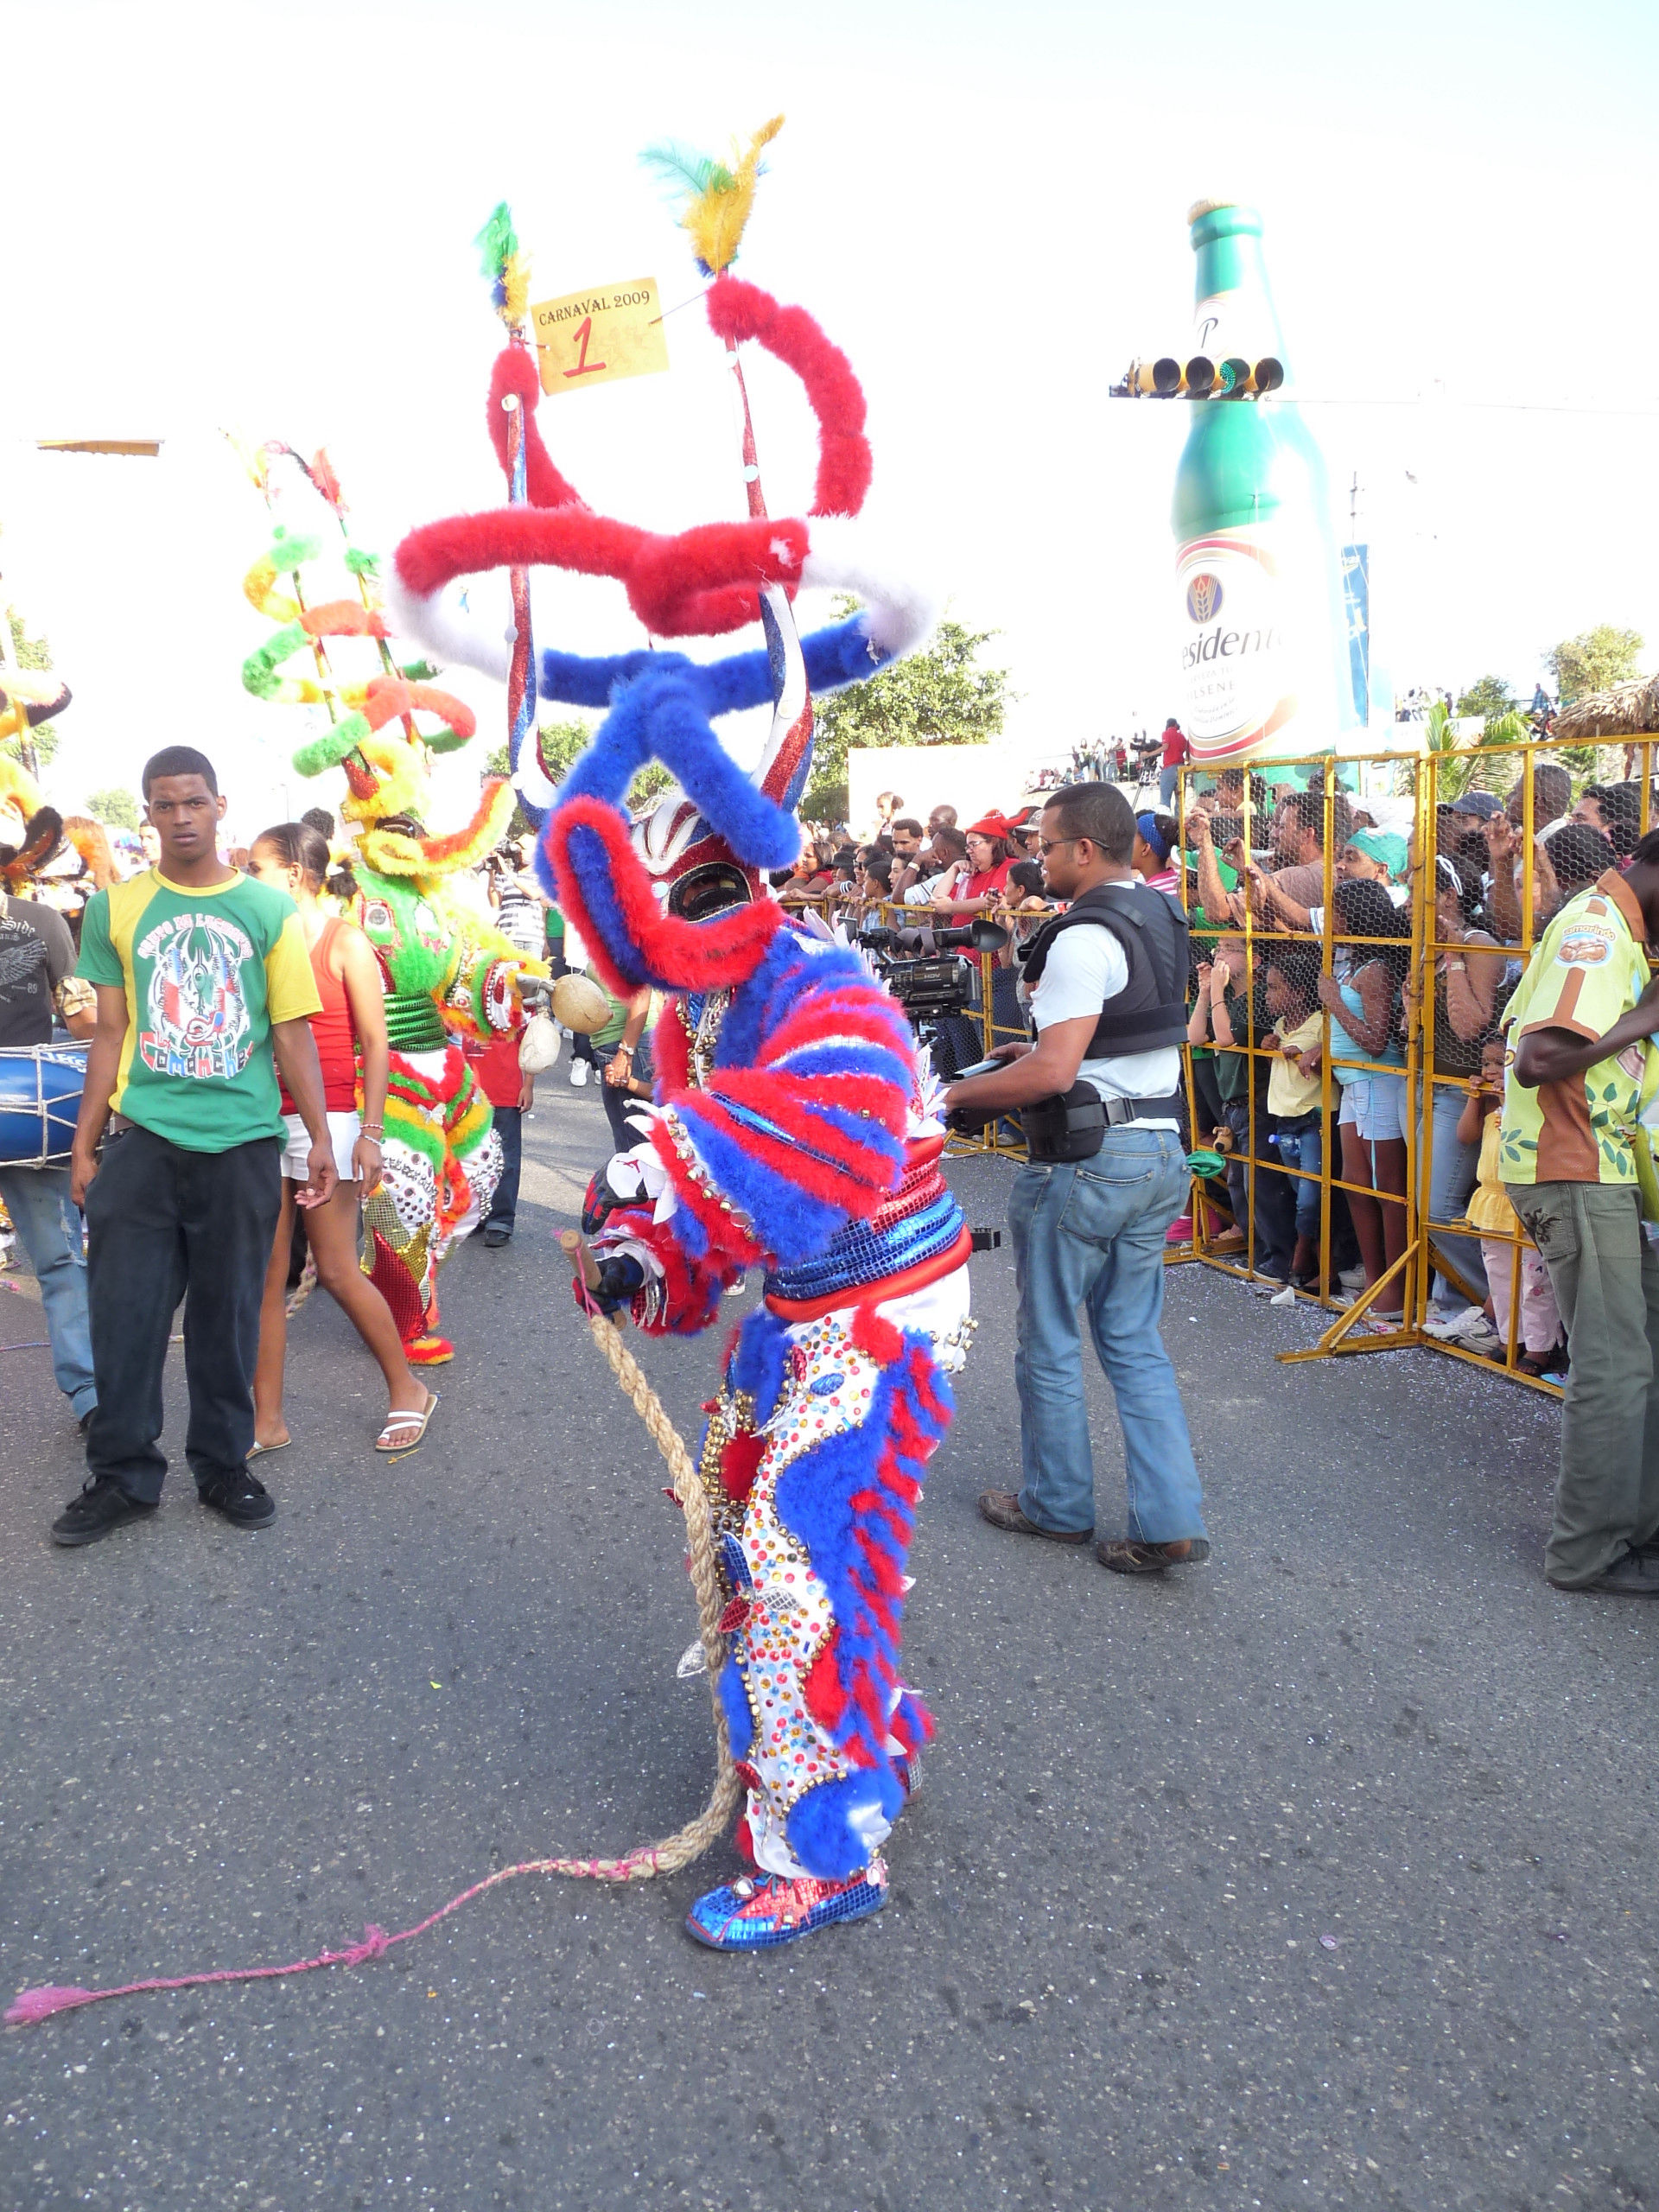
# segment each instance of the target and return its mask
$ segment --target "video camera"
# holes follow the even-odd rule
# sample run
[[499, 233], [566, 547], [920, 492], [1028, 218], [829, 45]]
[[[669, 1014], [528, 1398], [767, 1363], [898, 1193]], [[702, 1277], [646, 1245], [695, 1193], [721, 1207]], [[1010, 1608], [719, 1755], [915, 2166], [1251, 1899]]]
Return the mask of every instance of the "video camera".
[[915, 1025], [966, 1011], [977, 1001], [977, 969], [956, 956], [960, 950], [976, 954], [1001, 950], [1007, 942], [1007, 931], [981, 917], [956, 928], [894, 928], [872, 922], [862, 925], [859, 943], [873, 956], [883, 981]]

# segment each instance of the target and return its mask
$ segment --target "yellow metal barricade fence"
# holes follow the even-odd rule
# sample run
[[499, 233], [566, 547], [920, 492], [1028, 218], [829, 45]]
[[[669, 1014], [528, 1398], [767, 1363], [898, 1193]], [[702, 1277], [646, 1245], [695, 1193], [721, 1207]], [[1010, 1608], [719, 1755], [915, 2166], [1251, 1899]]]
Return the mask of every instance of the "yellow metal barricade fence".
[[[1480, 1087], [1482, 1059], [1550, 911], [1584, 885], [1557, 880], [1541, 833], [1556, 822], [1539, 810], [1539, 769], [1596, 766], [1547, 740], [1449, 753], [1383, 752], [1341, 759], [1182, 767], [1179, 779], [1179, 895], [1189, 918], [1196, 976], [1213, 976], [1218, 948], [1239, 960], [1243, 990], [1222, 995], [1242, 1015], [1244, 1036], [1190, 1041], [1183, 1053], [1191, 1144], [1198, 1154], [1221, 1150], [1231, 1192], [1224, 1198], [1216, 1175], [1194, 1172], [1191, 1241], [1166, 1256], [1258, 1282], [1259, 1200], [1270, 1176], [1294, 1194], [1311, 1184], [1319, 1193], [1312, 1282], [1292, 1295], [1332, 1316], [1316, 1344], [1278, 1353], [1287, 1363], [1418, 1345], [1559, 1396], [1560, 1382], [1528, 1367], [1524, 1340], [1529, 1281], [1542, 1278], [1535, 1252], [1511, 1210], [1505, 1226], [1476, 1226], [1468, 1217], [1481, 1146], [1458, 1133], [1501, 1109], [1501, 1087]], [[1303, 969], [1317, 957], [1320, 999], [1317, 1168], [1278, 1157], [1266, 1098], [1275, 1030], [1262, 1002], [1267, 974], [1283, 949], [1300, 947]], [[1360, 934], [1338, 926], [1349, 817], [1379, 799], [1375, 821], [1406, 837], [1406, 865], [1389, 893], [1409, 927], [1395, 938]], [[960, 955], [977, 968], [977, 1005], [929, 1026], [954, 1067], [1026, 1034], [1010, 951]], [[1486, 1259], [1507, 1279], [1495, 1318], [1502, 1358], [1428, 1329], [1436, 1281], [1473, 1306], [1487, 1300]], [[952, 917], [836, 891], [791, 902], [817, 906], [855, 938], [867, 918], [900, 929], [951, 926]], [[1300, 901], [1268, 880], [1287, 785], [1306, 795], [1291, 803], [1298, 830], [1317, 830], [1318, 864], [1305, 859], [1297, 887], [1319, 896]], [[1372, 1036], [1356, 977], [1369, 966], [1389, 974], [1385, 1026], [1368, 1052], [1335, 1020], [1337, 1007]], [[1017, 1118], [950, 1139], [950, 1153], [1027, 1157]], [[1641, 769], [1636, 835], [1651, 823], [1652, 746], [1596, 748]], [[1356, 1256], [1355, 1210], [1370, 1225], [1370, 1263], [1338, 1268]], [[1014, 937], [1034, 915], [1000, 910], [989, 916]], [[1476, 874], [1484, 928], [1469, 929]], [[1453, 814], [1453, 801], [1486, 793], [1477, 811]]]
[[[1200, 971], [1224, 944], [1242, 946], [1245, 1037], [1221, 1048], [1190, 1042], [1184, 1057], [1194, 1146], [1215, 1142], [1216, 1058], [1243, 1063], [1243, 1101], [1222, 1124], [1244, 1219], [1225, 1230], [1211, 1178], [1194, 1177], [1192, 1244], [1169, 1255], [1257, 1280], [1258, 1198], [1267, 1175], [1319, 1185], [1318, 1265], [1311, 1287], [1294, 1294], [1334, 1316], [1314, 1345], [1279, 1353], [1286, 1363], [1419, 1345], [1559, 1396], [1560, 1384], [1525, 1364], [1523, 1316], [1528, 1274], [1541, 1274], [1535, 1250], [1511, 1211], [1505, 1227], [1472, 1226], [1465, 1211], [1475, 1185], [1480, 1146], [1457, 1134], [1472, 1097], [1478, 1129], [1501, 1105], [1501, 1088], [1481, 1087], [1481, 1060], [1552, 906], [1585, 885], [1555, 880], [1538, 812], [1538, 767], [1560, 767], [1560, 748], [1547, 741], [1445, 753], [1379, 753], [1340, 760], [1249, 763], [1249, 771], [1185, 767], [1180, 775], [1181, 889]], [[1374, 1058], [1337, 1048], [1349, 1039], [1326, 1002], [1320, 1030], [1318, 1171], [1274, 1158], [1260, 1073], [1274, 1061], [1262, 988], [1278, 948], [1301, 943], [1305, 963], [1317, 944], [1324, 998], [1348, 1005], [1367, 950], [1406, 971], [1389, 999], [1389, 1035]], [[1408, 868], [1393, 894], [1409, 918], [1409, 938], [1363, 938], [1338, 928], [1337, 889], [1344, 878], [1345, 810], [1365, 808], [1368, 792], [1409, 828]], [[1317, 823], [1323, 899], [1313, 912], [1264, 881], [1280, 787], [1310, 776], [1298, 820]], [[1482, 1244], [1492, 1258], [1506, 1249], [1507, 1290], [1496, 1319], [1502, 1359], [1427, 1330], [1435, 1275], [1474, 1306], [1487, 1298]], [[1382, 1262], [1364, 1267], [1363, 1286], [1351, 1294], [1332, 1273], [1333, 1231], [1354, 1204], [1377, 1211]], [[1469, 929], [1472, 861], [1459, 847], [1479, 833], [1487, 856], [1480, 900], [1491, 929]], [[1452, 813], [1452, 802], [1478, 791], [1519, 817]], [[1650, 765], [1643, 747], [1637, 821], [1645, 834], [1651, 815]], [[1395, 1118], [1396, 1099], [1399, 1140], [1375, 1134]]]

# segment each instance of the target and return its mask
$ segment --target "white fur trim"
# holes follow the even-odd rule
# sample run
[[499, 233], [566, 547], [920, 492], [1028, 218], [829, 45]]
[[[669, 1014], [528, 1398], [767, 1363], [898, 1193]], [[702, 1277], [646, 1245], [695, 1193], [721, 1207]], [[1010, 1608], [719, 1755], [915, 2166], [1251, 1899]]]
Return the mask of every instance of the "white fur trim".
[[423, 598], [404, 585], [393, 563], [385, 576], [385, 602], [392, 629], [397, 635], [415, 640], [441, 662], [466, 665], [505, 683], [511, 671], [512, 646], [505, 637], [494, 635], [447, 601], [442, 590]]
[[929, 589], [906, 580], [869, 550], [860, 524], [844, 517], [814, 517], [810, 523], [810, 543], [801, 572], [802, 586], [851, 589], [866, 603], [866, 633], [882, 654], [900, 657], [922, 645], [933, 627], [938, 611], [937, 598]]

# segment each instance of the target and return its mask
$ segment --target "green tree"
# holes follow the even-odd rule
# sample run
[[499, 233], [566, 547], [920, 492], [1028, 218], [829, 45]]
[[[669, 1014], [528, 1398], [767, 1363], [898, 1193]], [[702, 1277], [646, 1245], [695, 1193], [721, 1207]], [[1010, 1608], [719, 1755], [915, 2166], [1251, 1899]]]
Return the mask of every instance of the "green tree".
[[1490, 674], [1483, 677], [1458, 698], [1455, 709], [1459, 716], [1478, 716], [1487, 721], [1507, 714], [1516, 703], [1507, 681], [1497, 676]]
[[[870, 679], [815, 702], [816, 734], [811, 780], [803, 800], [801, 812], [813, 820], [843, 820], [848, 808], [848, 754], [854, 747], [983, 743], [1001, 734], [1012, 694], [1007, 688], [1007, 670], [980, 665], [978, 652], [998, 632], [972, 632], [962, 624], [946, 618], [926, 650], [909, 656]], [[850, 614], [857, 602], [842, 598], [837, 612]]]
[[[33, 772], [51, 761], [58, 752], [61, 736], [49, 719], [17, 735], [9, 737], [0, 744], [0, 753], [20, 761]], [[48, 642], [44, 637], [29, 638], [22, 620], [12, 608], [6, 611], [13, 659], [19, 669], [43, 671], [52, 670], [53, 662]]]
[[136, 830], [140, 827], [141, 815], [138, 802], [130, 791], [122, 787], [112, 786], [89, 793], [86, 801], [87, 810], [95, 818], [109, 826], [127, 830]]
[[1559, 701], [1564, 705], [1636, 676], [1637, 660], [1645, 642], [1639, 632], [1604, 624], [1560, 643], [1543, 658], [1556, 683]]
[[[538, 732], [539, 751], [546, 773], [554, 784], [559, 784], [594, 737], [593, 725], [573, 720], [539, 726]], [[666, 769], [653, 761], [638, 772], [626, 798], [630, 810], [641, 811], [670, 786], [672, 779]], [[509, 776], [509, 747], [503, 744], [488, 753], [485, 765], [489, 775]], [[520, 810], [516, 810], [509, 834], [518, 838], [531, 834]]]

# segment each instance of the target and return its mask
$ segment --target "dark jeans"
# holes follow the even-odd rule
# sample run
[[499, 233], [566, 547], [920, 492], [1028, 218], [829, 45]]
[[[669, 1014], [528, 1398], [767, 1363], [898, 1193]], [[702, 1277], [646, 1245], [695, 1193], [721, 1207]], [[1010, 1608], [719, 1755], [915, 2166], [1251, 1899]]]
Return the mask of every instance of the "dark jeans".
[[184, 1298], [185, 1370], [190, 1399], [185, 1456], [200, 1489], [243, 1468], [254, 1438], [252, 1380], [257, 1354], [262, 1293], [280, 1208], [280, 1143], [271, 1137], [214, 1154], [185, 1150], [140, 1127], [110, 1137], [86, 1198], [88, 1306], [99, 1403], [87, 1432], [88, 1467], [143, 1503], [158, 1501], [168, 1462], [156, 1444], [163, 1427], [162, 1378], [175, 1309]]
[[522, 1110], [518, 1108], [497, 1106], [493, 1109], [494, 1127], [500, 1139], [504, 1166], [488, 1213], [480, 1227], [499, 1226], [511, 1233], [514, 1226], [522, 1162]]
[[[597, 1056], [602, 1101], [611, 1130], [614, 1149], [619, 1152], [631, 1151], [643, 1141], [640, 1131], [627, 1122], [628, 1112], [649, 1106], [651, 1099], [604, 1082], [604, 1071], [615, 1054], [616, 1047], [600, 1047]], [[632, 1071], [635, 1080], [650, 1085], [654, 1077], [648, 1043], [643, 1039], [633, 1054]]]
[[[1240, 1161], [1229, 1178], [1236, 1177], [1236, 1194], [1243, 1197], [1247, 1211], [1236, 1215], [1242, 1227], [1249, 1218], [1254, 1228], [1253, 1264], [1258, 1273], [1286, 1280], [1289, 1277], [1296, 1231], [1295, 1199], [1290, 1179], [1274, 1166], [1263, 1164], [1250, 1167]], [[1227, 1103], [1224, 1114], [1241, 1156], [1249, 1149], [1249, 1115], [1248, 1103], [1243, 1099]], [[1255, 1118], [1255, 1146], [1258, 1160], [1265, 1163], [1274, 1157], [1268, 1139], [1274, 1122], [1264, 1108], [1259, 1106]]]

